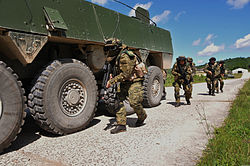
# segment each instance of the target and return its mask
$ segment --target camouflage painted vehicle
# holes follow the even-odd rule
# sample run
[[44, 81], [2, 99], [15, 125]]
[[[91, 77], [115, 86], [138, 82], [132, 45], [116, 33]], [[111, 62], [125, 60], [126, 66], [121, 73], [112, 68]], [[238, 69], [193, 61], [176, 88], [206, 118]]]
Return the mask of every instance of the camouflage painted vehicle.
[[163, 87], [163, 78], [162, 69], [169, 69], [171, 64], [173, 52], [170, 32], [150, 24], [148, 20], [142, 15], [149, 15], [148, 11], [138, 7], [135, 17], [130, 17], [83, 0], [44, 0], [40, 1], [28, 0], [1, 0], [0, 3], [0, 151], [9, 146], [19, 132], [24, 122], [25, 114], [24, 110], [28, 107], [31, 114], [41, 127], [50, 132], [61, 135], [72, 133], [81, 130], [87, 126], [94, 116], [103, 77], [102, 70], [105, 63], [106, 56], [103, 50], [104, 43], [104, 39], [114, 37], [120, 39], [132, 50], [142, 57], [149, 67], [149, 72], [145, 80], [145, 105], [150, 107], [159, 104], [162, 95]]

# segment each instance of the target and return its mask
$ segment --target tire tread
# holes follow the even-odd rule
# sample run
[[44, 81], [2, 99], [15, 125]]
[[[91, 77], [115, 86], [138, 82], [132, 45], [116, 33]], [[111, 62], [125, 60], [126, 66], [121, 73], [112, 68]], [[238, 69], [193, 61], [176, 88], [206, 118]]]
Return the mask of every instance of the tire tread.
[[[43, 109], [43, 96], [46, 84], [46, 83], [49, 79], [50, 75], [59, 67], [63, 65], [62, 64], [70, 62], [77, 63], [81, 64], [82, 65], [88, 69], [91, 73], [91, 77], [95, 80], [95, 78], [88, 66], [81, 62], [77, 60], [73, 59], [63, 59], [59, 60], [56, 60], [49, 64], [42, 72], [37, 78], [38, 78], [33, 87], [29, 95], [28, 102], [29, 110], [30, 108], [33, 117], [41, 128], [47, 131], [57, 135], [64, 135], [69, 133], [65, 133], [58, 128], [46, 117], [45, 112]], [[94, 109], [93, 113], [86, 124], [89, 124], [92, 119], [94, 118], [98, 103], [96, 102], [95, 111]], [[96, 88], [97, 90], [97, 85], [96, 84]], [[97, 91], [96, 92], [96, 97], [97, 95]], [[80, 128], [78, 131], [81, 130]], [[96, 100], [97, 101], [98, 97]]]
[[5, 149], [11, 145], [13, 141], [15, 141], [18, 135], [21, 132], [22, 128], [23, 124], [24, 126], [26, 114], [25, 110], [27, 107], [26, 102], [27, 98], [25, 96], [25, 91], [23, 87], [22, 88], [22, 83], [19, 79], [18, 75], [15, 73], [14, 72], [10, 67], [6, 67], [8, 66], [2, 61], [0, 61], [0, 66], [1, 66], [7, 70], [13, 77], [16, 81], [17, 84], [19, 88], [19, 90], [22, 95], [22, 102], [23, 104], [22, 113], [23, 111], [22, 116], [20, 122], [16, 125], [17, 131], [12, 134], [10, 138], [8, 138], [9, 140], [5, 142], [5, 143], [1, 145], [0, 150], [0, 154]]
[[142, 90], [144, 90], [143, 97], [143, 106], [149, 108], [153, 108], [151, 107], [157, 106], [151, 102], [149, 97], [148, 94], [149, 93], [148, 90], [149, 89], [148, 86], [150, 86], [149, 83], [151, 81], [149, 81], [153, 74], [154, 74], [155, 70], [156, 70], [160, 69], [156, 66], [150, 66], [147, 75], [145, 75], [145, 78], [143, 84], [144, 89]]

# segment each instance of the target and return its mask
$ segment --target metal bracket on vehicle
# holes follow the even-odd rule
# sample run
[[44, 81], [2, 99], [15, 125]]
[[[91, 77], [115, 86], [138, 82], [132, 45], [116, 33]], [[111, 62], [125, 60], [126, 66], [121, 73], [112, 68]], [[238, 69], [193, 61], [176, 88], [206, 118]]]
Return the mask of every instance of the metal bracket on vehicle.
[[46, 43], [48, 41], [48, 37], [39, 35], [29, 34], [17, 32], [9, 32], [8, 35], [13, 43], [14, 43], [14, 46], [18, 49], [15, 49], [17, 53], [18, 56], [17, 57], [21, 62], [25, 64], [30, 63], [34, 60], [37, 55]]

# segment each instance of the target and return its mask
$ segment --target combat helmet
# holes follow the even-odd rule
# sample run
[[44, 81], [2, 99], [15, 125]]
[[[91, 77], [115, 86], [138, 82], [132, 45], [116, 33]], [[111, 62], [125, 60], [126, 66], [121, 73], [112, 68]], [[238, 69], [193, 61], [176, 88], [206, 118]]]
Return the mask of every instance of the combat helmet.
[[214, 57], [212, 57], [208, 60], [211, 62], [212, 61], [216, 61], [216, 58]]
[[188, 57], [187, 60], [189, 62], [193, 62], [193, 59], [190, 57]]
[[179, 62], [182, 61], [186, 62], [186, 60], [187, 60], [185, 56], [180, 56], [176, 59], [178, 63]]
[[104, 51], [112, 50], [116, 50], [122, 47], [123, 44], [122, 43], [119, 39], [114, 38], [110, 38], [106, 40], [105, 41]]

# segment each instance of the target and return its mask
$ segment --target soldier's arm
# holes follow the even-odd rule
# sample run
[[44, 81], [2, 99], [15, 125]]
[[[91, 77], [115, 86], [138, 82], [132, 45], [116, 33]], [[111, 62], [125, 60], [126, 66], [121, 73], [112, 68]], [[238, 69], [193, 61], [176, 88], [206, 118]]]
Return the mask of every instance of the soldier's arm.
[[221, 74], [220, 67], [217, 63], [215, 70], [215, 77], [219, 76]]
[[207, 63], [203, 71], [206, 73], [209, 73], [208, 67], [209, 67]]
[[175, 76], [179, 76], [180, 75], [177, 71], [177, 64], [174, 64], [172, 71], [172, 74]]
[[108, 82], [112, 85], [113, 85], [118, 82], [122, 82], [129, 78], [133, 74], [134, 66], [135, 65], [132, 60], [131, 60], [127, 54], [123, 53], [120, 58], [120, 65], [119, 67], [121, 71], [121, 73], [113, 78]]
[[222, 74], [225, 74], [225, 65], [223, 65], [222, 68]]
[[187, 67], [186, 74], [187, 75], [191, 75], [192, 73], [192, 69], [189, 65], [189, 67]]
[[197, 68], [196, 70], [195, 63], [193, 63], [193, 66], [192, 71], [195, 75], [197, 70]]

